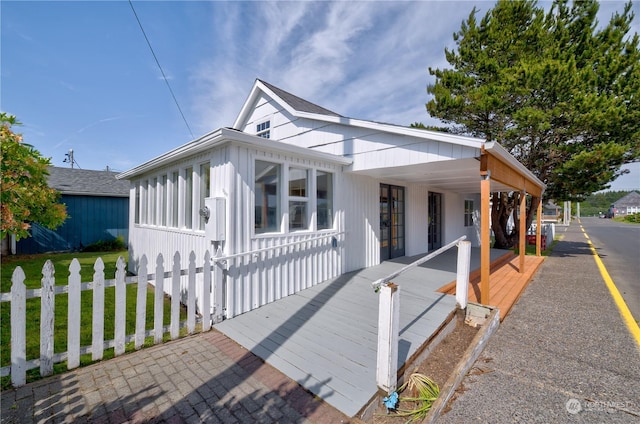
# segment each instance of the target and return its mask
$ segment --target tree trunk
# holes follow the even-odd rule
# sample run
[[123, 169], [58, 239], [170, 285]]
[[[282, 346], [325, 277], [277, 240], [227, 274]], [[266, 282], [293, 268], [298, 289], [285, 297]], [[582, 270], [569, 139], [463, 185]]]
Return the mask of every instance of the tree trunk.
[[[493, 247], [497, 249], [509, 249], [518, 244], [520, 236], [520, 219], [517, 213], [513, 213], [519, 205], [521, 193], [517, 192], [505, 193], [507, 192], [494, 192], [492, 195], [492, 205], [491, 216], [492, 228], [495, 239]], [[531, 225], [540, 200], [539, 198], [532, 198], [530, 204], [526, 210], [525, 223], [525, 228], [528, 229]], [[510, 216], [513, 215], [514, 228], [509, 232], [507, 228]]]

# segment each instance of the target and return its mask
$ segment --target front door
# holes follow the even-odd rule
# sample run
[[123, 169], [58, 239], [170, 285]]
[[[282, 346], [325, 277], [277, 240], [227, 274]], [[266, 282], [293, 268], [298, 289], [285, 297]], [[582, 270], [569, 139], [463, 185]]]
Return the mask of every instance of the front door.
[[404, 213], [405, 207], [405, 198], [404, 187], [396, 186], [385, 184], [380, 184], [380, 260], [382, 261], [406, 255], [405, 254], [405, 217]]
[[440, 193], [429, 192], [428, 199], [428, 250], [431, 251], [442, 247], [442, 194]]

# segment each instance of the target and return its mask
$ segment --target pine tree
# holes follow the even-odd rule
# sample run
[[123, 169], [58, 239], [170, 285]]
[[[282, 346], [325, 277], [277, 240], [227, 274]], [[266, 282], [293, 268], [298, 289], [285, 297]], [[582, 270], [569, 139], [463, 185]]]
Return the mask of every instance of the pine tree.
[[[576, 1], [570, 5], [567, 0], [555, 0], [549, 12], [538, 6], [536, 0], [515, 1], [500, 1], [478, 21], [475, 7], [454, 36], [455, 50], [445, 49], [446, 59], [452, 68], [428, 70], [437, 80], [426, 89], [434, 96], [426, 105], [429, 114], [442, 120], [453, 132], [467, 134], [498, 142], [546, 184], [545, 198], [559, 200], [581, 200], [593, 192], [607, 188], [609, 183], [623, 173], [620, 165], [640, 158], [640, 55], [638, 34], [630, 34], [633, 13], [629, 2], [621, 12], [614, 14], [604, 28], [598, 30], [596, 17], [599, 7], [595, 0]], [[496, 247], [511, 247], [518, 238], [517, 230], [507, 235], [506, 224], [509, 215], [519, 200], [519, 193], [494, 193], [492, 217], [496, 234]], [[536, 205], [532, 204], [527, 216], [527, 226], [531, 222]]]

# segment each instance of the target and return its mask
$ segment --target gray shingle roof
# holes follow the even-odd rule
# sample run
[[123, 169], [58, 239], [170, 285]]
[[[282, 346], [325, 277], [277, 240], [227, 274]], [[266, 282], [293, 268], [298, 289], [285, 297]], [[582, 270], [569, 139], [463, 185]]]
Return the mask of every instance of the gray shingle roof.
[[640, 206], [640, 195], [637, 191], [633, 191], [620, 199], [614, 203], [615, 207], [619, 208], [624, 207], [635, 207]]
[[117, 180], [115, 177], [117, 173], [108, 171], [82, 170], [84, 169], [54, 167], [49, 167], [48, 185], [64, 194], [115, 197], [125, 197], [129, 196], [130, 181], [126, 180]]
[[272, 85], [262, 80], [258, 80], [270, 89], [284, 101], [297, 111], [318, 114], [339, 117], [341, 117], [341, 115], [303, 99]]

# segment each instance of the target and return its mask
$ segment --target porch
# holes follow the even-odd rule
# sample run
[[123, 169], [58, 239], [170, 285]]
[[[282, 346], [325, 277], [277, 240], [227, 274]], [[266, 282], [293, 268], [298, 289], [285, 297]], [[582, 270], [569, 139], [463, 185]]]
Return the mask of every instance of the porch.
[[[378, 296], [370, 284], [420, 257], [399, 257], [376, 266], [349, 273], [215, 325], [217, 329], [331, 405], [349, 416], [355, 416], [376, 395], [376, 355], [378, 331]], [[454, 296], [437, 292], [442, 286], [456, 279], [457, 250], [452, 249], [418, 267], [412, 269], [393, 280], [400, 288], [400, 322], [398, 370], [419, 353], [423, 347], [446, 321], [457, 305]], [[480, 269], [480, 249], [472, 248], [470, 270]], [[490, 254], [492, 263], [512, 252], [492, 249]]]

